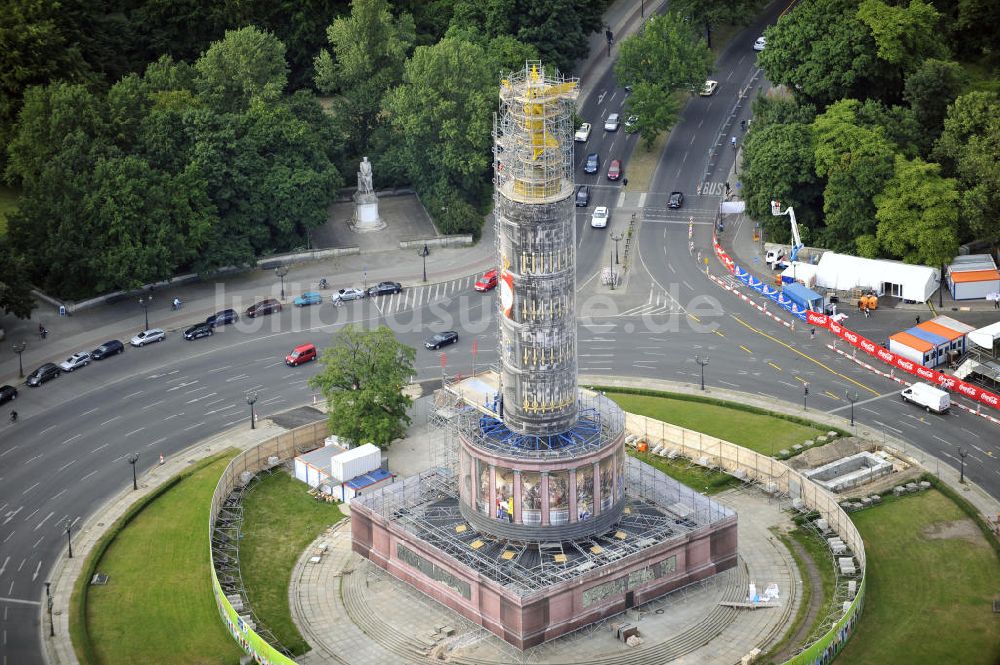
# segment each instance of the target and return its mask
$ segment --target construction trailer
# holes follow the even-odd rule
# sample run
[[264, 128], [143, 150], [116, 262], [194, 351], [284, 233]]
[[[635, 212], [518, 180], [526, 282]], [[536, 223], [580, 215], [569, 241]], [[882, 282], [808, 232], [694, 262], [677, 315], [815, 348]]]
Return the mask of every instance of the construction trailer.
[[1000, 273], [991, 255], [986, 254], [957, 256], [947, 270], [947, 283], [953, 299], [960, 300], [987, 299], [1000, 293]]
[[864, 258], [832, 252], [825, 252], [817, 265], [816, 283], [818, 287], [840, 291], [851, 291], [855, 289], [868, 289], [882, 296], [889, 296], [916, 302], [927, 302], [938, 287], [939, 272], [932, 267], [908, 264], [896, 261]]
[[927, 367], [936, 367], [964, 354], [967, 348], [967, 336], [974, 328], [946, 316], [939, 316], [901, 332], [891, 335], [889, 339], [889, 350]]

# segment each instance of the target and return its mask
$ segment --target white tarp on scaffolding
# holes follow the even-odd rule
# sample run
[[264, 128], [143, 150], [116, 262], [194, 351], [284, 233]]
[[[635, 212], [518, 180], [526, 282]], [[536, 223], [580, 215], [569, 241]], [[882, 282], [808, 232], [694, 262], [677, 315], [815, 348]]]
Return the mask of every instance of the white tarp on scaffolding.
[[999, 321], [988, 326], [972, 331], [967, 334], [967, 338], [978, 346], [990, 351], [992, 351], [997, 343], [1000, 339], [1000, 321]]
[[880, 295], [891, 296], [919, 302], [926, 302], [938, 287], [938, 271], [930, 267], [887, 260], [870, 259], [831, 252], [825, 252], [817, 265], [816, 286], [841, 291], [849, 291], [855, 288], [871, 289]]

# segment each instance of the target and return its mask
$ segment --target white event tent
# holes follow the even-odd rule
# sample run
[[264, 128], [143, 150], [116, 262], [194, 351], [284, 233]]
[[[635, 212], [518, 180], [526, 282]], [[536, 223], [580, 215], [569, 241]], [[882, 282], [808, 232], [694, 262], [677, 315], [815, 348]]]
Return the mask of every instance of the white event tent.
[[939, 272], [933, 268], [925, 266], [908, 264], [896, 261], [864, 258], [831, 252], [826, 252], [821, 257], [816, 269], [816, 286], [841, 291], [849, 291], [855, 288], [870, 289], [882, 296], [890, 296], [920, 302], [926, 302], [938, 287]]

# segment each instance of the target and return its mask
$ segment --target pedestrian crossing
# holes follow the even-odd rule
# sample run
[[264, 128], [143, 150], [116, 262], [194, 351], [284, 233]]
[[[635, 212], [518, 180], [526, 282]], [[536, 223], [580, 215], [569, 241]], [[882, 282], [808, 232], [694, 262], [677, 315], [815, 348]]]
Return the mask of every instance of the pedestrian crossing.
[[418, 309], [435, 302], [439, 302], [465, 294], [477, 296], [481, 295], [485, 297], [489, 294], [480, 294], [474, 290], [474, 285], [481, 273], [432, 284], [404, 286], [403, 290], [399, 293], [391, 295], [372, 298], [367, 298], [380, 315], [385, 316], [400, 312]]
[[625, 317], [632, 316], [653, 316], [670, 314], [682, 311], [681, 306], [673, 296], [664, 290], [651, 285], [646, 303], [623, 311], [620, 315]]

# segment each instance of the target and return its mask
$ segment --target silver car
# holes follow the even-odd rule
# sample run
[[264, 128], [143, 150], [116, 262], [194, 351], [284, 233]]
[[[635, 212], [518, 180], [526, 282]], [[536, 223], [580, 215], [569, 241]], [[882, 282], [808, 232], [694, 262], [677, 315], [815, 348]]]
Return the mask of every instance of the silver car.
[[90, 353], [84, 352], [78, 352], [69, 357], [66, 361], [62, 362], [59, 366], [62, 371], [67, 372], [71, 372], [78, 368], [88, 365], [91, 360], [91, 356]]
[[331, 300], [334, 304], [336, 304], [359, 299], [363, 299], [366, 295], [365, 291], [351, 286], [350, 288], [340, 289], [337, 293], [332, 295]]
[[165, 333], [162, 329], [154, 328], [139, 333], [130, 340], [130, 345], [137, 347], [141, 347], [148, 344], [165, 340]]

